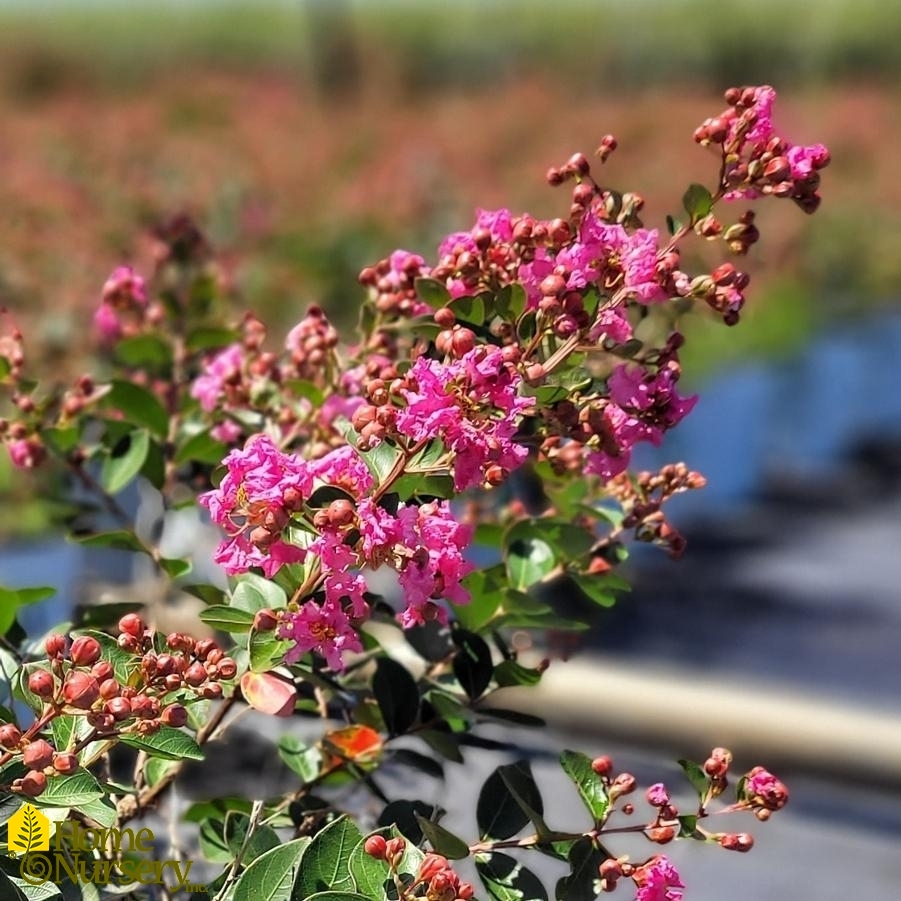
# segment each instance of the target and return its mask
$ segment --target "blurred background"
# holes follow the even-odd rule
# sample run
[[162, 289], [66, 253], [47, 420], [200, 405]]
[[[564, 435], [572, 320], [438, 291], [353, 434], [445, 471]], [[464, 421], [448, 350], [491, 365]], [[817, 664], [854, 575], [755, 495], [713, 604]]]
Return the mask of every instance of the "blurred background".
[[[702, 394], [697, 410], [645, 466], [680, 459], [708, 475], [709, 487], [671, 510], [691, 544], [681, 563], [639, 552], [633, 563], [634, 593], [601, 619], [571, 663], [552, 666], [543, 703], [559, 733], [514, 737], [539, 760], [564, 741], [606, 752], [655, 780], [662, 754], [703, 759], [711, 744], [735, 744], [744, 764], [767, 763], [796, 790], [781, 825], [768, 824], [750, 861], [706, 849], [686, 849], [693, 899], [756, 898], [844, 898], [849, 878], [864, 882], [872, 898], [896, 897], [901, 833], [901, 614], [897, 544], [901, 527], [901, 393], [895, 388], [901, 349], [901, 49], [901, 5], [880, 0], [555, 0], [458, 0], [454, 3], [370, 0], [151, 0], [0, 0], [0, 300], [27, 333], [30, 353], [76, 369], [88, 347], [83, 325], [111, 268], [124, 261], [149, 270], [149, 229], [179, 211], [193, 215], [218, 249], [231, 291], [281, 333], [318, 301], [339, 321], [352, 322], [360, 296], [357, 271], [399, 246], [430, 257], [443, 234], [470, 226], [476, 206], [555, 216], [569, 201], [544, 183], [544, 170], [613, 132], [621, 145], [603, 173], [611, 185], [647, 196], [646, 224], [660, 227], [690, 181], [713, 182], [715, 162], [690, 139], [695, 125], [722, 108], [722, 90], [733, 84], [772, 83], [778, 90], [776, 125], [796, 143], [825, 142], [832, 152], [822, 207], [811, 220], [791, 204], [761, 204], [758, 221], [763, 237], [747, 260], [753, 287], [741, 324], [732, 330], [701, 314], [687, 323], [686, 380]], [[0, 487], [9, 515], [0, 516], [0, 583], [27, 584], [38, 565], [55, 575], [67, 604], [91, 567], [110, 571], [75, 549], [42, 540], [48, 512], [23, 502], [34, 486], [10, 471], [3, 455]]]

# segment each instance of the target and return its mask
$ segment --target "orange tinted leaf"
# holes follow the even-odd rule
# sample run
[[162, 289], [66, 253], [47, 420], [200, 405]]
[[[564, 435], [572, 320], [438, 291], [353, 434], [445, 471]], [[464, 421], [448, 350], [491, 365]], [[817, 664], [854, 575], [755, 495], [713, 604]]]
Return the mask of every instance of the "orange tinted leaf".
[[328, 750], [338, 754], [343, 758], [354, 762], [363, 763], [374, 762], [381, 754], [383, 743], [381, 736], [376, 730], [364, 725], [354, 725], [329, 732], [323, 738], [323, 743]]
[[297, 692], [294, 685], [270, 672], [264, 673], [256, 673], [248, 670], [242, 677], [240, 684], [243, 695], [248, 704], [255, 709], [268, 714], [278, 716], [289, 716], [293, 713], [297, 697]]

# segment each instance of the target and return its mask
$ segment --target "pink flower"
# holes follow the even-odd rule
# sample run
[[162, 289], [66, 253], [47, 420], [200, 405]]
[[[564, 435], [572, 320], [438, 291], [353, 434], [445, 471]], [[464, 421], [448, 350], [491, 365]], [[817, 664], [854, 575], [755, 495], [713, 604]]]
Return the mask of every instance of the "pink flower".
[[243, 349], [240, 344], [235, 343], [220, 351], [208, 361], [202, 374], [196, 378], [191, 387], [191, 396], [198, 400], [203, 410], [210, 412], [216, 409], [223, 394], [225, 384], [236, 376], [240, 376], [243, 362]]
[[347, 652], [362, 652], [362, 646], [359, 636], [352, 626], [348, 616], [339, 604], [328, 601], [321, 605], [308, 600], [298, 612], [287, 615], [279, 629], [279, 637], [295, 643], [285, 656], [286, 663], [295, 663], [306, 653], [313, 651], [324, 657], [329, 668], [335, 671], [342, 671], [345, 666], [343, 655]]
[[682, 901], [684, 885], [678, 872], [668, 858], [664, 856], [657, 856], [635, 870], [633, 877], [638, 887], [634, 901]]
[[107, 345], [112, 344], [120, 338], [122, 334], [122, 326], [117, 315], [115, 310], [110, 306], [103, 304], [93, 313], [93, 326], [99, 337], [102, 344]]
[[[399, 618], [405, 628], [424, 622], [423, 608], [434, 609], [433, 600], [445, 598], [456, 604], [468, 604], [469, 594], [461, 584], [462, 578], [474, 568], [464, 559], [463, 554], [471, 536], [471, 527], [462, 525], [454, 519], [447, 501], [426, 503], [419, 507], [403, 506], [398, 512], [398, 519], [401, 525], [403, 546], [410, 550], [400, 571], [399, 580], [407, 606]], [[438, 618], [446, 622], [446, 611], [438, 607]]]
[[600, 310], [594, 323], [589, 333], [590, 340], [597, 341], [605, 337], [621, 345], [633, 337], [633, 330], [622, 307], [616, 307], [608, 307]]
[[366, 495], [373, 486], [373, 478], [368, 468], [358, 452], [352, 446], [344, 445], [307, 464], [307, 471], [311, 477], [325, 484], [340, 488], [357, 498]]
[[774, 811], [783, 808], [788, 800], [789, 793], [787, 787], [771, 773], [761, 766], [757, 766], [747, 774], [745, 786], [745, 793], [752, 801], [766, 809]]
[[501, 348], [476, 347], [457, 362], [445, 363], [421, 357], [416, 360], [407, 377], [414, 387], [402, 390], [408, 406], [397, 415], [397, 430], [417, 441], [439, 439], [455, 453], [455, 486], [458, 492], [478, 484], [485, 479], [490, 467], [497, 467], [502, 476], [517, 468], [527, 456], [527, 449], [513, 441], [522, 416], [532, 405], [531, 400], [517, 396], [522, 379], [514, 368], [503, 362]]
[[[754, 87], [754, 99], [752, 108], [755, 119], [754, 125], [744, 134], [744, 141], [750, 144], [765, 145], [775, 133], [772, 115], [773, 108], [776, 98], [776, 91], [769, 85]], [[733, 125], [731, 138], [734, 134], [737, 123]]]
[[829, 162], [829, 150], [821, 144], [806, 146], [793, 146], [788, 149], [786, 156], [789, 162], [793, 179], [800, 180], [808, 178], [812, 172], [822, 168]]
[[119, 266], [113, 271], [104, 284], [102, 291], [102, 299], [103, 303], [120, 309], [146, 306], [147, 302], [146, 284], [144, 279], [135, 273], [131, 266]]
[[35, 437], [25, 439], [15, 439], [8, 442], [7, 448], [12, 464], [19, 468], [32, 469], [39, 465], [43, 460], [46, 454], [44, 447]]
[[646, 797], [650, 805], [657, 807], [663, 807], [670, 803], [670, 797], [664, 783], [657, 783], [650, 786], [646, 792]]

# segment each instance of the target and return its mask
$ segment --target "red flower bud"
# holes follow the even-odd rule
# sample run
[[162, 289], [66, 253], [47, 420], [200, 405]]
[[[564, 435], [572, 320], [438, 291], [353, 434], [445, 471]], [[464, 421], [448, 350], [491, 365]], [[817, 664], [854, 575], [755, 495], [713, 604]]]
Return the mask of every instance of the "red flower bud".
[[64, 656], [66, 651], [68, 642], [65, 636], [61, 634], [52, 634], [45, 640], [45, 650], [49, 658], [60, 658]]
[[112, 698], [118, 697], [121, 691], [121, 687], [117, 680], [110, 678], [100, 683], [100, 696], [105, 700], [109, 700]]
[[185, 707], [179, 704], [173, 704], [162, 711], [160, 718], [164, 724], [177, 728], [183, 727], [188, 722], [188, 713]]
[[104, 704], [104, 711], [110, 715], [117, 723], [129, 718], [132, 714], [132, 704], [129, 699], [122, 697], [113, 697]]
[[107, 661], [102, 660], [91, 667], [91, 673], [101, 684], [114, 677], [114, 671], [112, 665]]
[[144, 622], [137, 614], [131, 613], [125, 615], [119, 620], [118, 627], [120, 632], [130, 635], [136, 638], [141, 638], [146, 628]]
[[22, 734], [18, 727], [11, 723], [7, 723], [0, 726], [0, 746], [11, 750], [17, 747], [22, 737]]
[[254, 629], [261, 632], [272, 631], [277, 628], [279, 621], [277, 614], [271, 609], [265, 608], [256, 612], [253, 624]]
[[402, 859], [405, 852], [406, 841], [399, 837], [390, 839], [386, 842], [385, 859], [392, 868], [396, 868]]
[[93, 666], [99, 659], [101, 655], [101, 648], [99, 642], [94, 638], [90, 636], [79, 636], [73, 642], [70, 649], [70, 658], [75, 665], [80, 666]]
[[53, 759], [53, 766], [56, 771], [62, 774], [67, 775], [76, 771], [80, 765], [78, 759], [75, 754], [67, 752], [63, 752], [55, 755]]
[[607, 776], [613, 771], [613, 763], [611, 758], [607, 755], [603, 755], [592, 760], [591, 765], [593, 771], [600, 776]]
[[217, 663], [217, 677], [226, 680], [234, 678], [237, 672], [237, 664], [231, 657], [224, 657]]
[[192, 687], [197, 687], [204, 683], [207, 679], [208, 675], [203, 664], [199, 662], [193, 662], [186, 670], [184, 676], [184, 680], [186, 684]]
[[42, 698], [49, 698], [53, 695], [56, 685], [54, 678], [49, 671], [39, 669], [30, 674], [28, 681], [28, 687], [31, 692]]
[[31, 769], [37, 770], [41, 770], [51, 765], [54, 755], [54, 748], [45, 740], [40, 739], [30, 742], [23, 751], [23, 763]]
[[385, 859], [387, 845], [387, 841], [382, 835], [372, 835], [364, 842], [364, 851], [373, 858], [381, 860]]
[[86, 673], [74, 670], [67, 675], [63, 688], [63, 697], [66, 703], [75, 708], [85, 710], [89, 709], [99, 697], [100, 687], [97, 679]]
[[45, 789], [47, 785], [47, 778], [43, 772], [36, 770], [32, 770], [25, 775], [21, 780], [19, 789], [22, 793], [31, 797], [35, 797], [41, 794]]
[[419, 871], [419, 878], [423, 881], [429, 881], [435, 877], [438, 873], [446, 871], [449, 867], [448, 860], [443, 856], [433, 852], [427, 853], [420, 866]]

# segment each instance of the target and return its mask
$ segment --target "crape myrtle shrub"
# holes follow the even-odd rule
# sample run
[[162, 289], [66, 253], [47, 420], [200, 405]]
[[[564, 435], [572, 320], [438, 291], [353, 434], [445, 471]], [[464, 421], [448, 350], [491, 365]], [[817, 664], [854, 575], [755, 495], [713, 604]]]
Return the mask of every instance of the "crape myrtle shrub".
[[[166, 576], [207, 603], [200, 616], [224, 641], [156, 632], [131, 604], [93, 608], [87, 624], [29, 641], [16, 621], [17, 608], [44, 598], [45, 589], [3, 590], [0, 618], [6, 706], [0, 708], [0, 789], [11, 812], [24, 800], [85, 828], [124, 828], [154, 805], [244, 704], [273, 716], [321, 718], [321, 737], [309, 744], [284, 736], [277, 753], [296, 777], [289, 794], [252, 803], [224, 796], [205, 811], [200, 850], [223, 869], [208, 887], [212, 898], [225, 899], [510, 899], [588, 899], [612, 890], [645, 901], [682, 898], [683, 881], [661, 847], [680, 837], [747, 852], [751, 834], [717, 830], [716, 813], [744, 811], [762, 822], [787, 802], [787, 788], [763, 767], [733, 775], [729, 751], [717, 747], [702, 764], [680, 761], [698, 802], [679, 810], [662, 782], [643, 789], [608, 758], [565, 749], [559, 761], [586, 809], [570, 823], [547, 824], [540, 791], [525, 760], [497, 768], [480, 789], [472, 832], [461, 837], [445, 829], [439, 808], [385, 796], [378, 771], [387, 762], [440, 776], [443, 759], [459, 763], [493, 743], [479, 732], [483, 722], [541, 722], [499, 706], [498, 689], [536, 685], [550, 663], [522, 663], [509, 640], [510, 630], [577, 631], [586, 624], [560, 618], [545, 601], [552, 590], [608, 606], [626, 585], [617, 572], [632, 540], [653, 543], [677, 558], [686, 544], [663, 510], [669, 497], [704, 486], [704, 478], [680, 462], [653, 473], [628, 470], [633, 446], [659, 442], [696, 404], [680, 392], [678, 312], [705, 303], [728, 325], [738, 324], [750, 277], [728, 260], [703, 273], [682, 270], [679, 250], [686, 239], [706, 239], [728, 256], [744, 256], [759, 237], [748, 202], [782, 197], [813, 213], [826, 148], [791, 144], [774, 129], [772, 87], [727, 90], [725, 111], [698, 126], [695, 137], [719, 166], [712, 190], [692, 183], [665, 234], [641, 224], [642, 197], [608, 188], [597, 172], [617, 148], [613, 136], [603, 137], [593, 164], [581, 153], [547, 172], [548, 183], [571, 191], [565, 216], [547, 221], [502, 210], [479, 212], [473, 229], [447, 236], [432, 260], [400, 250], [359, 274], [365, 291], [355, 343], [344, 343], [321, 310], [313, 307], [273, 351], [262, 323], [250, 313], [228, 326], [217, 303], [217, 272], [209, 245], [188, 219], [177, 218], [158, 231], [157, 268], [150, 279], [122, 266], [107, 279], [93, 323], [105, 358], [103, 370], [56, 389], [31, 379], [21, 334], [9, 320], [0, 345], [0, 374], [10, 399], [0, 435], [16, 467], [63, 473], [84, 500], [69, 520], [75, 541], [144, 554]], [[222, 533], [214, 558], [229, 577], [227, 591], [192, 579], [190, 557], [168, 557], [136, 523], [120, 493], [137, 478], [155, 487], [166, 510], [198, 503]], [[33, 885], [33, 855], [0, 861], [2, 897], [53, 897], [53, 887]], [[558, 858], [571, 871], [549, 890], [527, 866], [536, 853]], [[341, 804], [360, 784], [384, 807], [377, 821]], [[111, 780], [110, 750], [124, 745], [137, 751], [130, 781]], [[618, 855], [617, 833], [640, 833], [650, 842], [647, 856]], [[89, 853], [128, 879], [120, 850], [100, 841]], [[376, 570], [393, 574], [396, 590], [380, 597], [369, 581]], [[471, 857], [482, 887], [462, 880], [453, 862]], [[89, 889], [71, 884], [66, 898]]]

